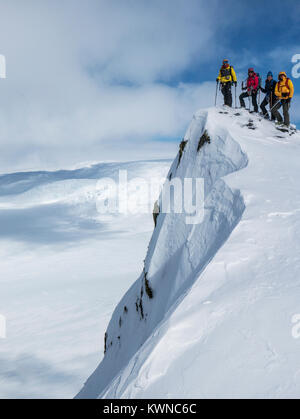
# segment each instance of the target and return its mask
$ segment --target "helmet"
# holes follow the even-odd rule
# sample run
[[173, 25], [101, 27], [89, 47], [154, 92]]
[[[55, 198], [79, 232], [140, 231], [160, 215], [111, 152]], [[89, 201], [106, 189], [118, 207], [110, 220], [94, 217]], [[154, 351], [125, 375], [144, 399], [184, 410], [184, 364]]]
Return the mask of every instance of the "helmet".
[[279, 73], [278, 78], [279, 80], [281, 76], [287, 77], [287, 74], [283, 71]]
[[249, 68], [248, 71], [248, 75], [250, 73], [254, 73], [254, 68]]
[[270, 70], [267, 75], [268, 78], [270, 76], [273, 77], [273, 74]]
[[228, 59], [224, 59], [223, 62], [223, 64], [228, 64], [229, 62], [229, 60]]

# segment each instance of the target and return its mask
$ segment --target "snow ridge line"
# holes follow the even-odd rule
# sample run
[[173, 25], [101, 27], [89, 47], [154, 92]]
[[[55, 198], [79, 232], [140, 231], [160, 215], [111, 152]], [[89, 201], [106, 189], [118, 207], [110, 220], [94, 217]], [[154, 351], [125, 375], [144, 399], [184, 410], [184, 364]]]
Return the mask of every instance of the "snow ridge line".
[[[139, 371], [151, 353], [151, 347], [156, 345], [162, 327], [196, 281], [218, 251], [225, 243], [240, 220], [245, 209], [244, 201], [239, 190], [232, 190], [221, 177], [245, 168], [249, 160], [238, 143], [232, 137], [227, 129], [217, 125], [207, 112], [203, 112], [200, 116], [194, 117], [188, 130], [189, 138], [179, 166], [177, 156], [169, 172], [181, 178], [188, 177], [203, 177], [206, 183], [204, 220], [200, 225], [185, 225], [185, 214], [160, 214], [149, 247], [145, 262], [145, 272], [154, 292], [154, 298], [150, 300], [145, 294], [144, 274], [136, 281], [117, 306], [107, 329], [110, 345], [104, 359], [77, 397], [81, 398], [108, 397], [121, 397], [134, 380], [138, 379]], [[211, 139], [210, 144], [206, 144], [198, 151], [199, 139], [206, 131]], [[125, 318], [123, 311], [125, 306], [129, 309]], [[120, 326], [120, 318], [124, 319]]]

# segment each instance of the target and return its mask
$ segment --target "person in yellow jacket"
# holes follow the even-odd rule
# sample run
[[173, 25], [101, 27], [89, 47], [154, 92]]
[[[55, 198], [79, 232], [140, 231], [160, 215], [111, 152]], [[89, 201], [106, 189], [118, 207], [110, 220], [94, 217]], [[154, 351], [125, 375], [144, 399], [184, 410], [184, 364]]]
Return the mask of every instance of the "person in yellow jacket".
[[229, 61], [227, 59], [223, 59], [223, 64], [219, 72], [217, 79], [216, 78], [217, 83], [220, 82], [221, 86], [221, 90], [224, 97], [224, 104], [230, 107], [232, 107], [232, 95], [231, 88], [233, 84], [237, 85], [237, 79], [235, 71], [233, 67], [229, 65]]
[[[290, 117], [289, 112], [291, 101], [294, 95], [294, 87], [292, 81], [288, 78], [286, 72], [280, 72], [278, 76], [278, 81], [275, 88], [275, 94], [279, 102], [273, 107], [272, 114], [279, 124], [283, 123], [286, 127], [290, 127]], [[282, 105], [283, 109], [284, 121], [279, 111]]]

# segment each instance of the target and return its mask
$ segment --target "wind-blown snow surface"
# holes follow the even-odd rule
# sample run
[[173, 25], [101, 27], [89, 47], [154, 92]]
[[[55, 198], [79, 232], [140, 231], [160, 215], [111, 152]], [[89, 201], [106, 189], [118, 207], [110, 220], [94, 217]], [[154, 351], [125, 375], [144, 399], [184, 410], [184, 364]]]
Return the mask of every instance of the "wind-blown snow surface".
[[[108, 326], [106, 341], [107, 351], [103, 360], [77, 396], [82, 398], [237, 397], [300, 397], [300, 340], [292, 336], [292, 317], [300, 311], [300, 203], [299, 174], [300, 134], [288, 135], [276, 130], [272, 123], [243, 111], [237, 116], [233, 110], [210, 109], [196, 113], [185, 137], [187, 143], [179, 166], [177, 157], [170, 170], [173, 177], [203, 177], [205, 181], [205, 217], [201, 224], [192, 226], [185, 223], [185, 214], [160, 214], [145, 260], [145, 273], [153, 292], [153, 299], [146, 292], [145, 274], [141, 275], [119, 303]], [[206, 129], [212, 141], [207, 143], [197, 152], [198, 141]]]
[[53, 398], [59, 397], [72, 398], [80, 389], [88, 371], [92, 372], [103, 357], [103, 335], [112, 312], [118, 301], [140, 272], [147, 246], [153, 230], [152, 214], [121, 215], [105, 216], [97, 211], [97, 182], [105, 176], [118, 180], [119, 170], [128, 170], [128, 180], [140, 176], [147, 181], [154, 177], [165, 177], [171, 161], [141, 161], [126, 163], [102, 163], [74, 170], [61, 170], [53, 172], [34, 172], [5, 174], [0, 176], [0, 314], [5, 315], [7, 322], [7, 338], [0, 340], [0, 397]]

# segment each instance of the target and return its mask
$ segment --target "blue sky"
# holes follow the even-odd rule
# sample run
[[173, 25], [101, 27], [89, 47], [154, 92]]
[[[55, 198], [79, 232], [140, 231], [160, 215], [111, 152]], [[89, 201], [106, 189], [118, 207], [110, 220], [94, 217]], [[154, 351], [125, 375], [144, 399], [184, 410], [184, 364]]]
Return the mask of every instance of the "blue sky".
[[[229, 58], [236, 69], [240, 81], [246, 77], [248, 67], [253, 66], [264, 76], [271, 69], [275, 74], [284, 69], [290, 76], [292, 67], [291, 59], [294, 54], [300, 54], [300, 41], [298, 28], [300, 23], [300, 3], [294, 0], [237, 2], [232, 0], [151, 0], [74, 0], [10, 1], [0, 0], [0, 54], [5, 55], [7, 62], [7, 79], [0, 81], [0, 172], [25, 169], [45, 169], [78, 165], [87, 161], [140, 159], [173, 157], [193, 113], [199, 108], [213, 106], [216, 75], [224, 57]], [[293, 79], [297, 93], [292, 108], [292, 120], [300, 123], [299, 79]]]
[[[227, 1], [221, 2], [224, 6], [222, 18], [218, 17], [215, 22], [216, 28], [214, 49], [215, 53], [211, 55], [204, 65], [200, 54], [189, 67], [172, 78], [162, 81], [176, 86], [177, 82], [200, 83], [211, 78], [214, 78], [224, 58], [228, 58], [237, 71], [246, 78], [248, 67], [254, 67], [265, 79], [267, 71], [271, 70], [276, 78], [279, 72], [285, 70], [291, 78], [291, 72], [294, 65], [291, 61], [292, 56], [300, 53], [300, 36], [299, 32], [300, 16], [300, 3], [293, 0], [287, 0], [283, 2], [278, 0], [264, 0], [264, 2], [254, 0], [249, 3], [244, 1], [240, 2]], [[300, 83], [300, 78], [293, 80], [296, 90], [299, 91]], [[228, 17], [230, 24], [225, 23]], [[235, 18], [233, 22], [232, 13]]]

